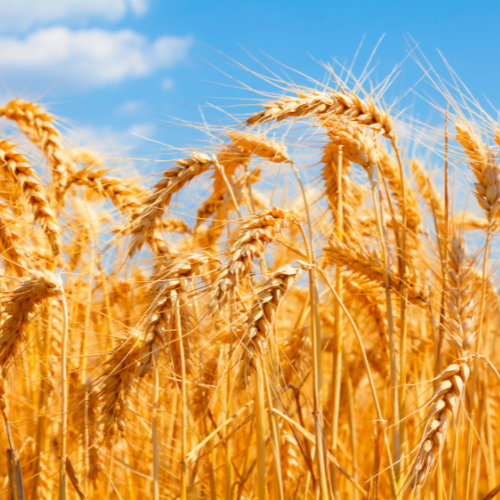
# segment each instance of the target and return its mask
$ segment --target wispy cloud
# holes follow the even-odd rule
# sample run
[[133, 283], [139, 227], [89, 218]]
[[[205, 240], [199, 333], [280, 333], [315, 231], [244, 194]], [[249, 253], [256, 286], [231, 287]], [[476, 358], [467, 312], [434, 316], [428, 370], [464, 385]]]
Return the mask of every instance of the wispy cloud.
[[175, 86], [174, 81], [172, 78], [168, 77], [164, 79], [161, 84], [161, 89], [165, 91], [169, 91], [173, 90]]
[[14, 0], [3, 3], [0, 19], [0, 32], [21, 32], [37, 26], [46, 25], [53, 22], [68, 22], [79, 26], [93, 20], [113, 22], [121, 19], [127, 14], [142, 15], [147, 12], [151, 0], [27, 0]]
[[39, 30], [22, 39], [11, 36], [0, 36], [0, 73], [13, 88], [22, 88], [31, 78], [36, 79], [38, 86], [50, 84], [61, 78], [60, 88], [71, 88], [71, 90], [84, 90], [120, 82], [126, 79], [148, 76], [159, 68], [171, 68], [186, 58], [193, 41], [191, 37], [165, 36], [152, 40], [130, 29], [113, 32], [101, 29], [71, 30], [65, 27], [53, 27]]
[[117, 115], [134, 115], [143, 110], [146, 104], [143, 100], [128, 100], [120, 105], [117, 109]]
[[147, 141], [144, 137], [149, 138], [153, 137], [157, 127], [152, 123], [136, 123], [127, 128], [120, 130], [111, 126], [93, 126], [89, 125], [71, 128], [66, 137], [69, 147], [76, 147], [83, 146], [88, 147], [98, 153], [106, 153], [110, 151], [117, 157], [128, 157], [135, 149], [147, 146]]

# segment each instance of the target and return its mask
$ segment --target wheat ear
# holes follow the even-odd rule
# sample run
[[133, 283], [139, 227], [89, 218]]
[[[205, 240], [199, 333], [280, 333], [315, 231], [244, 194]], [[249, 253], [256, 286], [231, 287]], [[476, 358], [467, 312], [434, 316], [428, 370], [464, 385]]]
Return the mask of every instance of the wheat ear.
[[[344, 266], [353, 272], [381, 285], [384, 285], [384, 265], [381, 256], [377, 253], [370, 251], [362, 246], [359, 241], [350, 242], [348, 241], [341, 243], [335, 238], [330, 238], [329, 243], [329, 247], [323, 249], [326, 261]], [[428, 291], [425, 285], [416, 274], [407, 276], [408, 298], [412, 302], [425, 302], [428, 298]], [[396, 291], [400, 291], [402, 284], [399, 278], [397, 270], [387, 270], [391, 276], [391, 288]]]
[[129, 400], [134, 374], [136, 370], [139, 357], [141, 350], [141, 342], [138, 333], [134, 331], [130, 331], [127, 337], [123, 337], [120, 341], [119, 345], [115, 348], [106, 364], [104, 372], [102, 385], [99, 392], [102, 403], [101, 414], [103, 421], [103, 427], [104, 441], [109, 449], [118, 437], [122, 437], [126, 430], [125, 413]]
[[444, 223], [445, 215], [445, 210], [444, 201], [429, 177], [421, 161], [414, 159], [408, 162], [413, 173], [415, 183], [419, 191], [429, 210], [434, 213], [438, 223], [442, 225]]
[[336, 91], [325, 92], [309, 91], [296, 91], [297, 97], [289, 96], [264, 104], [264, 110], [254, 114], [246, 121], [248, 125], [267, 122], [272, 120], [279, 121], [289, 118], [303, 118], [315, 115], [321, 120], [328, 119], [333, 116], [345, 118], [359, 124], [365, 125], [388, 136], [391, 134], [393, 128], [392, 121], [388, 113], [377, 107], [370, 98], [362, 99], [352, 92], [341, 93]]
[[133, 183], [126, 180], [111, 176], [107, 176], [108, 170], [92, 170], [92, 166], [74, 172], [68, 181], [67, 188], [72, 184], [84, 185], [103, 198], [110, 199], [117, 209], [123, 212], [131, 211], [132, 215], [138, 216], [142, 207], [142, 203], [147, 196], [147, 191], [143, 188]]
[[33, 102], [16, 98], [11, 101], [0, 108], [0, 117], [4, 116], [9, 119], [15, 121], [22, 131], [42, 152], [45, 156], [52, 170], [54, 180], [63, 187], [66, 180], [67, 170], [67, 162], [61, 142], [61, 138], [59, 133], [53, 124], [54, 120], [54, 116], [47, 112], [39, 105]]
[[233, 143], [250, 153], [268, 160], [275, 163], [289, 162], [291, 161], [287, 153], [284, 145], [265, 138], [259, 135], [240, 131], [234, 131], [227, 134]]
[[[379, 150], [378, 164], [381, 174], [385, 177], [398, 204], [401, 210], [403, 188], [402, 188], [400, 172], [396, 161], [388, 152], [385, 147], [380, 147]], [[406, 216], [407, 226], [412, 237], [411, 241], [415, 242], [415, 237], [420, 233], [421, 229], [422, 217], [417, 199], [416, 194], [408, 180], [404, 178], [405, 185], [404, 190], [406, 201]]]
[[1, 253], [4, 259], [6, 267], [10, 267], [14, 269], [19, 276], [22, 276], [27, 265], [27, 257], [22, 248], [22, 237], [18, 230], [18, 223], [8, 209], [7, 205], [0, 203], [0, 243]]
[[37, 271], [31, 271], [33, 278], [24, 280], [20, 286], [11, 292], [4, 292], [4, 297], [3, 301], [4, 305], [2, 312], [6, 316], [0, 327], [0, 369], [3, 373], [12, 361], [14, 357], [25, 327], [38, 305], [48, 298], [61, 296], [62, 290], [62, 283], [59, 277], [48, 271], [41, 272]]
[[[153, 361], [157, 362], [160, 351], [166, 344], [171, 331], [175, 331], [175, 327], [172, 327], [175, 307], [180, 307], [179, 301], [180, 297], [186, 291], [186, 280], [193, 278], [198, 273], [202, 266], [208, 262], [209, 258], [202, 255], [192, 254], [181, 262], [173, 263], [154, 277], [151, 292], [152, 302], [148, 309], [148, 316], [138, 373], [141, 378], [149, 373], [153, 367]], [[173, 354], [176, 350], [176, 345], [173, 341], [168, 348]], [[183, 339], [176, 339], [176, 342], [184, 342], [187, 337]]]
[[61, 253], [62, 246], [61, 231], [59, 224], [49, 203], [47, 195], [44, 188], [39, 181], [35, 171], [28, 165], [28, 161], [18, 152], [14, 148], [14, 146], [6, 141], [0, 141], [0, 166], [4, 167], [7, 173], [22, 192], [33, 209], [35, 220], [39, 222], [51, 245], [54, 255], [57, 256]]
[[450, 258], [447, 275], [448, 281], [447, 287], [448, 295], [448, 315], [446, 340], [456, 349], [458, 355], [461, 359], [460, 363], [450, 365], [440, 374], [437, 386], [431, 400], [433, 404], [428, 415], [423, 437], [412, 467], [410, 479], [412, 486], [422, 485], [430, 475], [442, 451], [450, 419], [456, 417], [456, 411], [464, 393], [470, 372], [468, 365], [468, 357], [470, 349], [474, 346], [478, 331], [478, 315], [474, 305], [472, 291], [473, 275], [470, 264], [466, 260], [462, 243], [454, 236], [449, 253]]
[[265, 210], [248, 218], [246, 222], [240, 227], [238, 236], [235, 243], [229, 248], [229, 261], [220, 268], [211, 289], [210, 311], [219, 311], [227, 302], [229, 297], [244, 276], [251, 272], [253, 258], [261, 259], [266, 245], [274, 242], [286, 227], [299, 221], [292, 212], [277, 208], [269, 209]]
[[473, 132], [469, 125], [458, 121], [455, 125], [457, 132], [457, 139], [464, 149], [468, 157], [471, 169], [478, 181], [474, 183], [475, 189], [474, 193], [479, 204], [485, 211], [490, 221], [499, 216], [500, 200], [500, 167], [492, 150], [484, 144], [480, 137]]
[[132, 230], [132, 240], [129, 250], [129, 255], [132, 256], [140, 250], [147, 238], [154, 234], [157, 224], [158, 219], [162, 216], [164, 210], [169, 204], [173, 195], [181, 190], [185, 185], [196, 177], [209, 170], [215, 162], [206, 155], [202, 153], [192, 153], [190, 157], [177, 161], [177, 166], [170, 169], [165, 172], [162, 179], [155, 185], [153, 194], [143, 203], [145, 207], [142, 212], [137, 218], [136, 222]]
[[[342, 228], [344, 233], [351, 235], [355, 235], [358, 228], [358, 221], [360, 205], [363, 198], [363, 192], [359, 185], [350, 178], [349, 171], [350, 161], [342, 154], [342, 166], [341, 170], [342, 174], [342, 215], [343, 223]], [[322, 173], [323, 178], [325, 182], [325, 192], [329, 202], [330, 208], [334, 214], [336, 220], [338, 205], [338, 178], [339, 154], [340, 146], [334, 140], [326, 144], [322, 158], [322, 162], [325, 164]]]
[[276, 270], [272, 273], [270, 278], [261, 288], [254, 301], [248, 317], [243, 347], [244, 348], [243, 377], [242, 381], [245, 386], [251, 373], [249, 369], [256, 370], [255, 357], [259, 356], [265, 359], [267, 350], [268, 340], [274, 324], [278, 310], [286, 294], [301, 275], [301, 268], [296, 268], [290, 265], [286, 265]]
[[101, 425], [99, 399], [97, 389], [91, 385], [90, 379], [85, 388], [87, 392], [88, 404], [89, 440], [89, 467], [88, 478], [96, 491], [98, 484], [98, 480], [105, 467], [105, 458], [101, 446], [103, 439], [103, 434]]
[[[226, 182], [222, 175], [221, 170], [215, 169], [213, 176], [213, 180], [212, 191], [209, 197], [197, 211], [197, 226], [208, 219], [214, 214], [218, 212], [219, 208], [224, 203], [224, 197], [227, 187]], [[231, 144], [224, 147], [217, 155], [217, 159], [227, 178], [231, 180], [239, 167], [247, 167], [251, 159], [252, 154], [235, 144]]]

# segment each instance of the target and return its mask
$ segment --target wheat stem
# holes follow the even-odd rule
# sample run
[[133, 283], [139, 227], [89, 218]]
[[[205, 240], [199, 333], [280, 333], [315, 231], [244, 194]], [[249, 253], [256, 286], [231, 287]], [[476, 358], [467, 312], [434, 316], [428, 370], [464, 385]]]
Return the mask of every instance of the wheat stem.
[[159, 479], [159, 454], [158, 431], [158, 415], [157, 417], [158, 410], [159, 394], [160, 390], [159, 377], [159, 373], [157, 361], [153, 358], [154, 372], [153, 404], [152, 415], [153, 447], [153, 454], [154, 458], [153, 467], [153, 500], [159, 500], [160, 496]]
[[265, 437], [266, 433], [265, 418], [265, 402], [264, 381], [262, 363], [260, 355], [256, 359], [256, 373], [255, 394], [256, 416], [257, 456], [257, 478], [258, 484], [257, 488], [258, 496], [258, 500], [266, 500], [266, 468]]
[[[465, 500], [469, 500], [470, 488], [470, 481], [472, 462], [472, 437], [473, 439], [472, 426], [475, 415], [475, 398], [478, 375], [478, 358], [474, 358], [473, 372], [471, 392], [469, 407], [471, 412], [468, 422], [466, 442], [467, 444], [465, 476], [464, 479], [464, 486]], [[487, 236], [483, 256], [482, 282], [481, 293], [481, 300], [479, 312], [479, 324], [476, 343], [476, 351], [479, 352], [480, 350], [484, 321], [485, 303], [486, 302], [488, 265], [489, 252], [492, 234], [490, 228], [488, 228]]]
[[[392, 401], [393, 417], [395, 424], [393, 428], [393, 441], [395, 460], [395, 464], [394, 468], [397, 485], [399, 486], [399, 459], [400, 453], [399, 414], [397, 379], [397, 373], [396, 354], [391, 291], [391, 284], [388, 269], [390, 269], [389, 258], [387, 250], [387, 239], [384, 231], [383, 214], [383, 210], [379, 211], [377, 207], [378, 203], [375, 191], [375, 183], [371, 182], [372, 196], [376, 217], [379, 235], [379, 239], [382, 250], [384, 265], [384, 281], [386, 300], [387, 314], [389, 337], [390, 361], [390, 370]], [[383, 206], [381, 202], [380, 206]]]
[[63, 323], [62, 340], [61, 363], [61, 423], [60, 446], [60, 460], [59, 483], [59, 500], [65, 500], [66, 496], [66, 460], [67, 430], [68, 406], [67, 399], [68, 395], [67, 382], [67, 355], [68, 333], [68, 311], [66, 299], [63, 293], [60, 298], [63, 308]]

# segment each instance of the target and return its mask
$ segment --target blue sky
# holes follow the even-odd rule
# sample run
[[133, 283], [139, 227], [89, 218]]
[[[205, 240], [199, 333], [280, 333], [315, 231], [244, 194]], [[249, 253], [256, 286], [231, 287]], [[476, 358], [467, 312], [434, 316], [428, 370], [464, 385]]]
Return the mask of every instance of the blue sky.
[[[3, 3], [0, 24], [0, 97], [2, 101], [14, 95], [36, 97], [43, 93], [42, 100], [74, 130], [82, 141], [134, 146], [133, 155], [157, 155], [160, 147], [132, 136], [134, 132], [177, 147], [188, 142], [194, 133], [188, 129], [170, 126], [173, 116], [185, 121], [200, 121], [200, 110], [211, 120], [221, 113], [207, 106], [238, 103], [228, 98], [255, 98], [222, 72], [260, 88], [270, 88], [232, 64], [227, 56], [257, 71], [263, 70], [251, 55], [283, 76], [293, 74], [266, 56], [321, 80], [326, 72], [317, 61], [350, 63], [363, 39], [363, 45], [354, 70], [360, 73], [379, 39], [385, 35], [372, 60], [372, 81], [379, 82], [407, 56], [414, 40], [428, 59], [445, 74], [438, 48], [475, 96], [486, 96], [495, 108], [500, 107], [500, 31], [500, 1], [467, 2], [463, 1], [336, 1], [256, 0], [252, 1], [118, 0], [17, 0]], [[403, 65], [388, 97], [388, 102], [402, 94], [420, 78], [422, 71], [410, 57]], [[226, 108], [228, 112], [242, 113], [247, 109]], [[417, 100], [411, 113], [420, 113]]]

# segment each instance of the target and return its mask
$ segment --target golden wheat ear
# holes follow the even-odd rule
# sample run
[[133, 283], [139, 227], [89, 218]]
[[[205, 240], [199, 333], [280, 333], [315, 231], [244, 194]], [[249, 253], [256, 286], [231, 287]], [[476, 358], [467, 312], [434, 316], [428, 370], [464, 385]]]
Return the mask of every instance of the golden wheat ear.
[[4, 141], [0, 141], [0, 166], [4, 167], [7, 173], [25, 197], [29, 204], [33, 210], [35, 220], [39, 222], [51, 245], [54, 256], [58, 257], [61, 253], [62, 247], [61, 228], [53, 210], [49, 203], [47, 194], [44, 187], [41, 184], [34, 170], [29, 166], [29, 162], [15, 149], [14, 145]]
[[56, 186], [56, 192], [60, 192], [66, 183], [69, 166], [68, 158], [62, 145], [62, 140], [60, 134], [54, 125], [54, 116], [50, 114], [39, 105], [34, 102], [23, 99], [16, 98], [11, 101], [0, 108], [0, 117], [5, 116], [7, 119], [15, 121], [24, 134], [38, 147], [46, 158], [52, 172], [53, 180]]
[[191, 156], [177, 161], [177, 165], [164, 172], [162, 179], [155, 185], [153, 193], [144, 202], [142, 212], [138, 215], [132, 230], [132, 241], [129, 250], [129, 254], [131, 257], [140, 250], [146, 240], [154, 234], [158, 222], [175, 193], [179, 192], [184, 186], [197, 177], [207, 171], [213, 166], [214, 160], [204, 153], [193, 152]]

